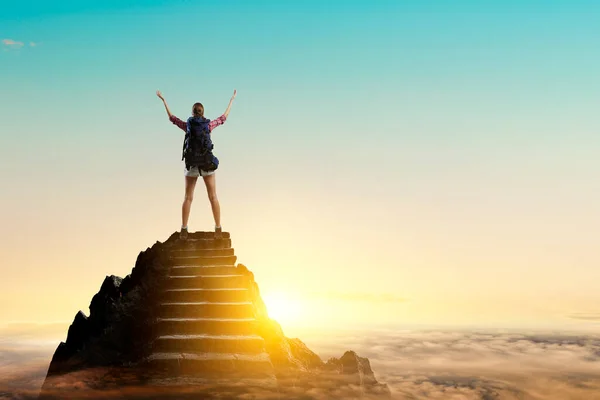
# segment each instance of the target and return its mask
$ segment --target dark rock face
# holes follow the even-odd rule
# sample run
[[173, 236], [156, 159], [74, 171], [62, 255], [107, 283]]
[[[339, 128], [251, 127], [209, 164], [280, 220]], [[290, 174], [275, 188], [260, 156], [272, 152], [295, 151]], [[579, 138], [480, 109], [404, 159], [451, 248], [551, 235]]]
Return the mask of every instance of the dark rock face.
[[[112, 275], [105, 278], [98, 293], [91, 298], [89, 318], [80, 310], [76, 315], [68, 331], [66, 342], [61, 342], [53, 355], [42, 390], [40, 399], [73, 398], [64, 389], [76, 387], [80, 396], [82, 387], [91, 390], [100, 391], [97, 397], [91, 395], [86, 398], [103, 398], [102, 390], [136, 386], [147, 388], [155, 372], [147, 363], [153, 356], [153, 344], [158, 335], [161, 303], [160, 293], [169, 282], [186, 282], [169, 274], [173, 263], [173, 252], [192, 254], [202, 253], [197, 259], [204, 262], [215, 254], [228, 254], [219, 256], [233, 264], [230, 234], [223, 232], [225, 245], [216, 250], [209, 231], [190, 233], [190, 239], [195, 239], [199, 248], [183, 248], [176, 231], [165, 243], [158, 242], [139, 254], [131, 274], [123, 278]], [[347, 351], [340, 359], [332, 358], [325, 363], [298, 338], [286, 338], [280, 325], [269, 317], [253, 274], [242, 264], [217, 267], [234, 269], [237, 276], [246, 280], [255, 321], [257, 337], [264, 339], [264, 356], [268, 358], [277, 382], [276, 398], [297, 398], [310, 398], [298, 393], [299, 387], [324, 389], [326, 398], [340, 398], [340, 385], [345, 385], [352, 390], [378, 397], [390, 397], [388, 385], [377, 383], [368, 359], [360, 357], [352, 351]], [[186, 380], [175, 376], [179, 389]], [[164, 394], [157, 397], [150, 396], [137, 398], [170, 398]], [[182, 361], [195, 362], [182, 353]], [[176, 268], [209, 268], [192, 265]], [[193, 257], [179, 255], [180, 260], [185, 261]], [[211, 282], [210, 277], [205, 275], [202, 282]], [[208, 395], [211, 391], [205, 387], [202, 395]], [[219, 280], [232, 275], [218, 275]], [[285, 395], [287, 389], [292, 391]]]
[[87, 316], [80, 310], [76, 315], [74, 320], [72, 324], [69, 328], [67, 337], [67, 341], [65, 345], [65, 349], [70, 349], [73, 353], [78, 349], [82, 348], [85, 341], [91, 334], [91, 327]]
[[131, 274], [124, 279], [112, 275], [106, 277], [97, 294], [93, 296], [90, 306], [90, 314], [88, 318], [81, 310], [77, 313], [73, 322], [69, 328], [66, 342], [60, 343], [52, 359], [47, 376], [51, 376], [87, 368], [106, 366], [120, 366], [143, 358], [148, 353], [149, 334], [148, 328], [152, 326], [156, 301], [154, 294], [164, 277], [168, 262], [168, 256], [158, 241], [152, 248], [140, 253]]

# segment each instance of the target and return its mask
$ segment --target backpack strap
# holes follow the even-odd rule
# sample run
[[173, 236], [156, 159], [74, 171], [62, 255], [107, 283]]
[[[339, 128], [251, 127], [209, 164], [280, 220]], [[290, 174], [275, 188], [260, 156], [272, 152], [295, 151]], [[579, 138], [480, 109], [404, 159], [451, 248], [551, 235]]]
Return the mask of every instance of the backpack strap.
[[183, 161], [185, 156], [185, 152], [186, 148], [189, 143], [190, 137], [190, 133], [191, 129], [190, 126], [190, 118], [188, 118], [188, 119], [186, 122], [186, 132], [184, 138], [182, 152], [182, 158], [181, 160]]

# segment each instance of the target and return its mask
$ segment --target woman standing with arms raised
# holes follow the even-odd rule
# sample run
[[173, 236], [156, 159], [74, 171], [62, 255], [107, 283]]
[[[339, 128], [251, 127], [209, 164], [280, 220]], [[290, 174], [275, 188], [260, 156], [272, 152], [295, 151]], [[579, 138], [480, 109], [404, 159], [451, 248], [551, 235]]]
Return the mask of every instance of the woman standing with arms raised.
[[171, 113], [166, 101], [159, 90], [155, 93], [162, 100], [170, 121], [181, 129], [186, 132], [184, 141], [182, 158], [186, 164], [184, 172], [185, 180], [185, 193], [182, 208], [182, 222], [180, 236], [184, 241], [188, 237], [188, 221], [195, 187], [198, 177], [202, 176], [206, 187], [215, 223], [215, 238], [220, 238], [222, 231], [220, 217], [220, 207], [216, 192], [216, 180], [215, 173], [220, 161], [212, 153], [213, 146], [211, 138], [212, 130], [226, 121], [233, 101], [236, 95], [235, 89], [224, 114], [214, 120], [210, 120], [204, 117], [204, 106], [200, 103], [195, 103], [192, 108], [192, 116], [184, 122]]

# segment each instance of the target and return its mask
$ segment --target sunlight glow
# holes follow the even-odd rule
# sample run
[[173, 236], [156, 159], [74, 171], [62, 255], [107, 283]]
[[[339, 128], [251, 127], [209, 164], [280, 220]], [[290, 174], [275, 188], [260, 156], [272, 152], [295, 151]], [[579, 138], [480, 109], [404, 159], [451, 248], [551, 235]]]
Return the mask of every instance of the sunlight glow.
[[299, 296], [295, 296], [285, 292], [270, 292], [262, 295], [262, 298], [266, 305], [269, 316], [271, 318], [283, 325], [294, 325], [300, 323], [304, 316], [306, 318], [306, 308]]

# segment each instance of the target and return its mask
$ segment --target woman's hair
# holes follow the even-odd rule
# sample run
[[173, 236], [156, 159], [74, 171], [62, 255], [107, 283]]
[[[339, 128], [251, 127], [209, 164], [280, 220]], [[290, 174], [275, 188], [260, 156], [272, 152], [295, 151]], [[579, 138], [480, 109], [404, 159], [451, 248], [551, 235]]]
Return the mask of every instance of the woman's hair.
[[202, 104], [198, 102], [193, 105], [192, 113], [194, 117], [204, 117], [204, 108]]

